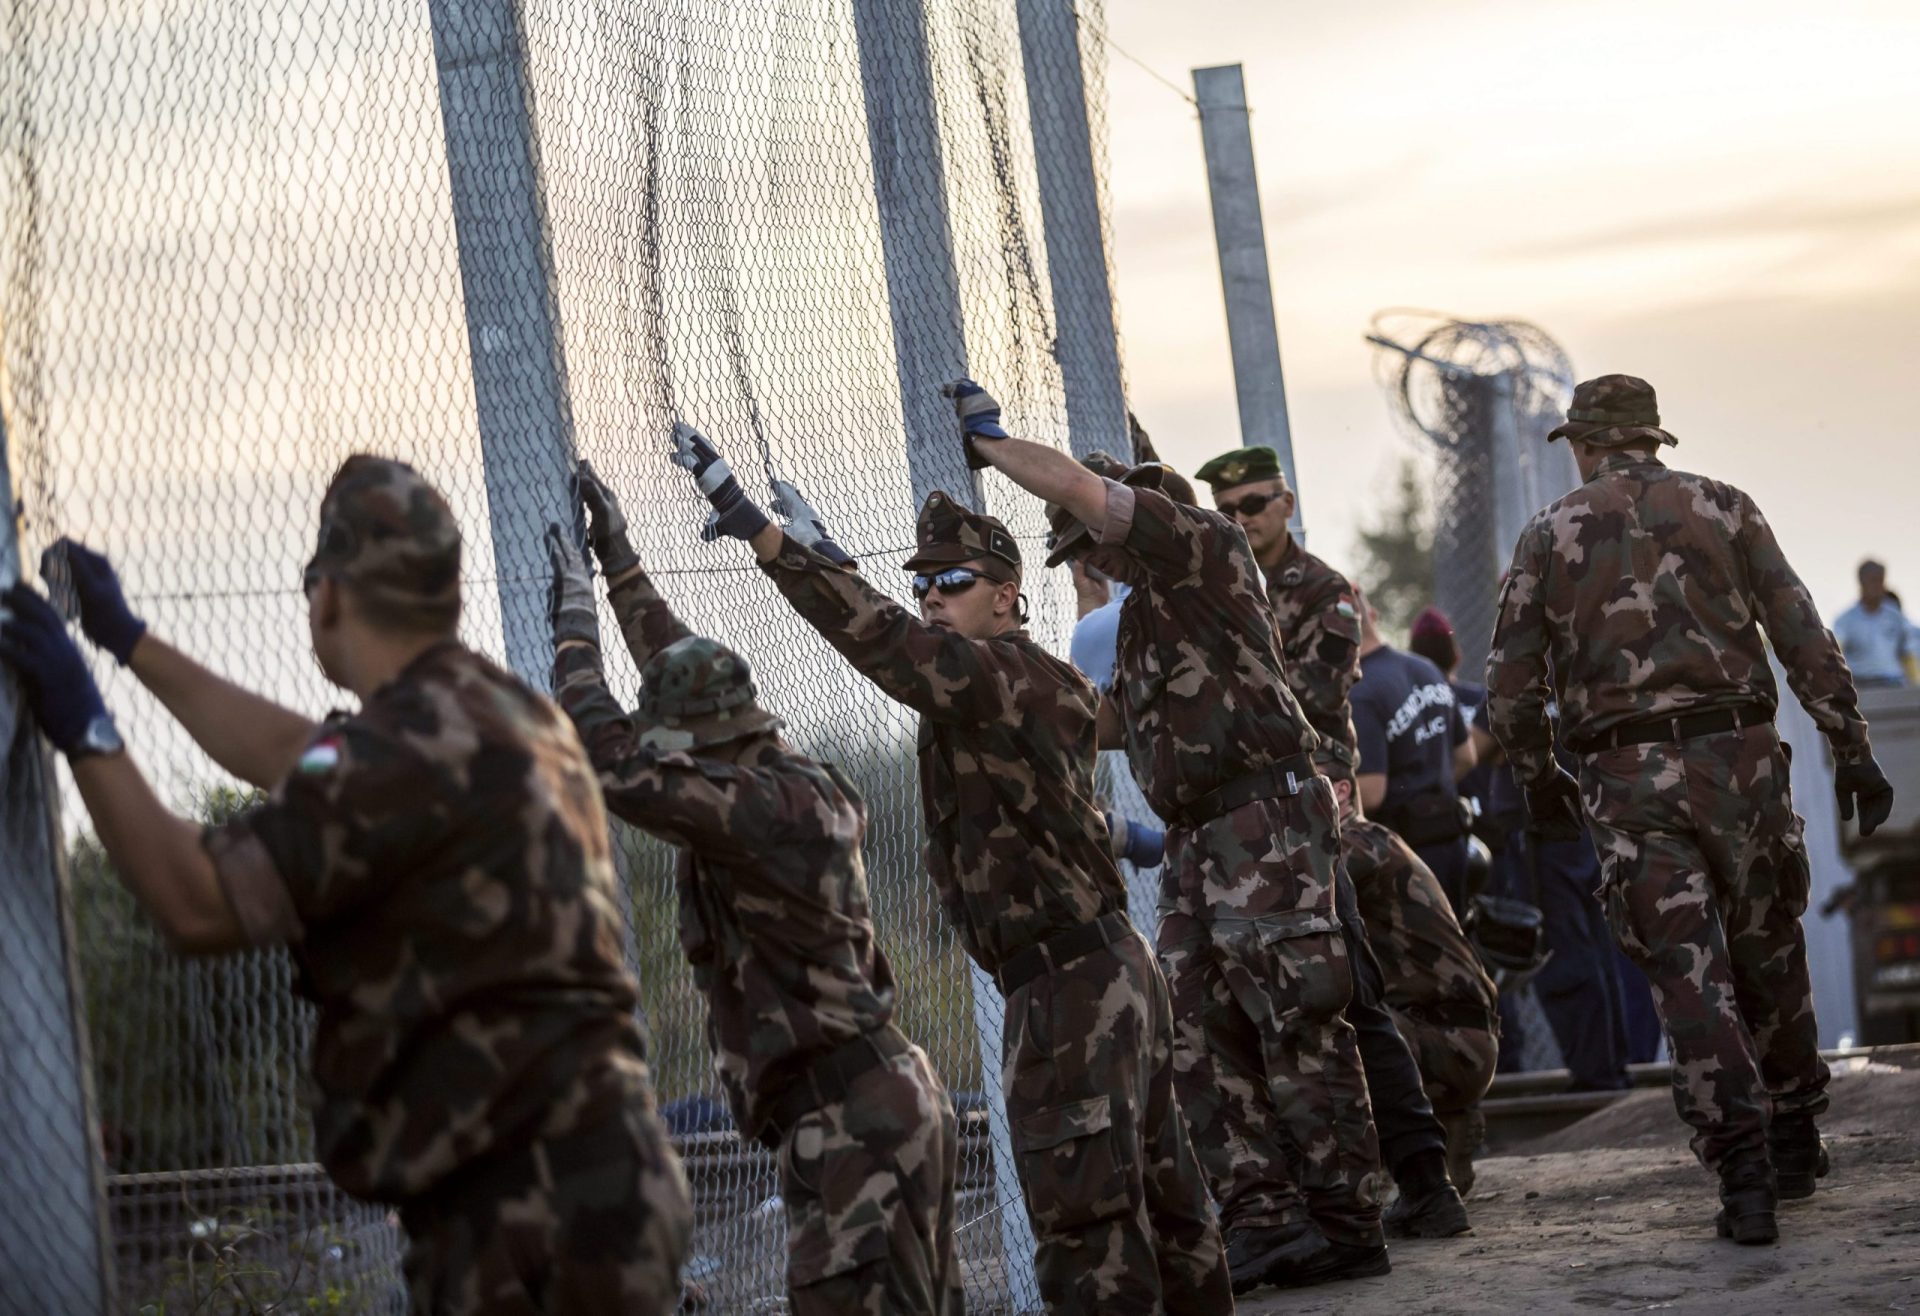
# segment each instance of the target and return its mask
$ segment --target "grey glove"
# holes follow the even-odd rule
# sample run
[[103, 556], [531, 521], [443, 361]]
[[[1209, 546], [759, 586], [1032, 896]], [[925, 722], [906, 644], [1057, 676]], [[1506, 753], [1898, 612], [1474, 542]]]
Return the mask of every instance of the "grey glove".
[[550, 523], [545, 537], [553, 573], [549, 596], [549, 612], [555, 648], [568, 641], [585, 641], [598, 648], [600, 643], [595, 595], [584, 556], [558, 524]]
[[588, 515], [588, 539], [605, 575], [611, 578], [639, 564], [639, 559], [628, 538], [628, 523], [614, 493], [598, 476], [589, 461], [583, 459], [577, 464], [576, 479], [578, 500]]
[[774, 494], [771, 506], [775, 514], [783, 519], [787, 535], [837, 565], [851, 565], [854, 559], [831, 538], [820, 515], [791, 482], [777, 479], [770, 484]]
[[713, 507], [713, 514], [703, 532], [703, 538], [711, 539], [721, 535], [747, 540], [771, 524], [765, 513], [746, 496], [726, 461], [706, 437], [685, 422], [677, 422], [672, 431], [673, 460], [692, 474], [699, 489]]

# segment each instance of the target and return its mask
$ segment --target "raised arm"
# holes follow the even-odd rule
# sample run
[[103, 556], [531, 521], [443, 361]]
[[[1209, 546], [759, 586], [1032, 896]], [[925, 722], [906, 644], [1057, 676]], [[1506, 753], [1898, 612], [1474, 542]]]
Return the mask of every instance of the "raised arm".
[[1000, 425], [1001, 407], [995, 399], [970, 379], [959, 379], [944, 386], [941, 392], [952, 400], [958, 417], [968, 465], [976, 470], [994, 466], [1016, 484], [1042, 500], [1063, 507], [1085, 525], [1096, 525], [1105, 516], [1107, 497], [1104, 481], [1068, 454], [1037, 443], [1010, 437]]
[[96, 646], [110, 653], [155, 695], [193, 739], [221, 768], [247, 783], [266, 790], [279, 782], [291, 769], [317, 729], [316, 722], [217, 675], [150, 633], [145, 622], [130, 611], [114, 569], [105, 557], [70, 539], [61, 539], [42, 558], [42, 577], [57, 587], [68, 584], [77, 603], [83, 631]]
[[627, 520], [614, 492], [600, 479], [589, 462], [581, 460], [577, 476], [578, 495], [588, 517], [588, 539], [608, 584], [610, 601], [636, 668], [643, 667], [652, 655], [690, 634], [655, 588], [630, 543]]

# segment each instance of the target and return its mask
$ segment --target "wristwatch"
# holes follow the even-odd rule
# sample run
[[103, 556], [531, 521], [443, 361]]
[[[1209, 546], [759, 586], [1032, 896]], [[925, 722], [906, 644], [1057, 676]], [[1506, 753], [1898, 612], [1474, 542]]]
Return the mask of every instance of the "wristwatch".
[[124, 751], [124, 742], [111, 716], [102, 712], [89, 721], [80, 739], [68, 752], [69, 762], [76, 762], [98, 755], [112, 755]]

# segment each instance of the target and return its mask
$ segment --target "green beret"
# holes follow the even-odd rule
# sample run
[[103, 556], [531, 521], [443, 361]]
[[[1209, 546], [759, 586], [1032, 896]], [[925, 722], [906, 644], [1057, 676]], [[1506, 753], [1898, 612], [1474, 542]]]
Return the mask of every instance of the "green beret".
[[1271, 447], [1259, 446], [1234, 449], [1207, 462], [1196, 473], [1198, 479], [1209, 484], [1215, 494], [1244, 484], [1275, 479], [1283, 476], [1278, 453]]

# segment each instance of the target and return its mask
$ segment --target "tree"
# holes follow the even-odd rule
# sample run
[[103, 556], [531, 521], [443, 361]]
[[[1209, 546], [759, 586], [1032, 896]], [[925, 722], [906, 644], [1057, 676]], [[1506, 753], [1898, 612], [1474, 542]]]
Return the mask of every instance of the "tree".
[[1434, 600], [1434, 526], [1422, 469], [1414, 457], [1406, 456], [1399, 461], [1391, 491], [1378, 517], [1358, 530], [1358, 579], [1378, 613], [1381, 630], [1404, 637], [1417, 613]]

